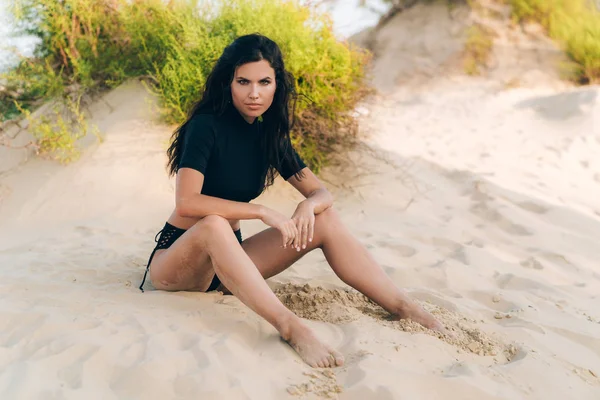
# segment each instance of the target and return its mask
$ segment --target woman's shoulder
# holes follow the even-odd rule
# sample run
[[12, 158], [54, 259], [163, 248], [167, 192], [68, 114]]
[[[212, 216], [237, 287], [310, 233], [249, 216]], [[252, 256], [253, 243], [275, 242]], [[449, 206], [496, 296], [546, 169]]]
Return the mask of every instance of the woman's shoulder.
[[212, 113], [206, 112], [200, 112], [202, 113], [197, 113], [190, 117], [185, 127], [186, 132], [188, 132], [193, 136], [199, 134], [204, 134], [209, 133], [214, 134], [216, 127], [216, 117]]
[[213, 113], [209, 112], [201, 112], [194, 114], [189, 120], [188, 124], [191, 125], [214, 125], [217, 119], [215, 115]]
[[228, 108], [220, 112], [209, 110], [201, 110], [195, 113], [189, 120], [188, 125], [196, 125], [198, 126], [207, 125], [214, 129], [217, 129], [222, 126], [227, 126], [227, 123], [231, 121], [233, 117], [231, 112]]

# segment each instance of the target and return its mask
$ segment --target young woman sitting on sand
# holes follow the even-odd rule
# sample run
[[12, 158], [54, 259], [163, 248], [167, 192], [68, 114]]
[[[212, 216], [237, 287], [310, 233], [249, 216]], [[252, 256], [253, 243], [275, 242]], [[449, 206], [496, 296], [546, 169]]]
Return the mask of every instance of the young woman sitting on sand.
[[[321, 342], [301, 319], [283, 305], [271, 290], [265, 280], [285, 270], [308, 252], [320, 247], [334, 272], [342, 281], [355, 288], [398, 318], [409, 318], [430, 329], [445, 330], [436, 320], [398, 288], [357, 239], [349, 232], [332, 206], [332, 196], [291, 147], [289, 103], [294, 91], [294, 79], [285, 69], [281, 52], [277, 44], [266, 37], [254, 34], [239, 37], [225, 49], [207, 79], [202, 97], [192, 109], [187, 119], [173, 134], [172, 143], [167, 152], [170, 177], [176, 173], [176, 206], [160, 233], [160, 237], [148, 263], [149, 278], [156, 289], [171, 291], [221, 291], [232, 294], [275, 327], [286, 342], [312, 367], [332, 367], [344, 364], [342, 355]], [[277, 172], [305, 197], [290, 218], [263, 205], [249, 203], [273, 183]], [[240, 220], [258, 219], [271, 227], [242, 241]]]

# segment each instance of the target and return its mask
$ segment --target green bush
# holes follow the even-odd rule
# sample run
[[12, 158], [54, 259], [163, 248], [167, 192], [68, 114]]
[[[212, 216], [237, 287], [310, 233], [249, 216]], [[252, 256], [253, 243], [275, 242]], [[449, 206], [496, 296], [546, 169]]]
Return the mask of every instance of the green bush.
[[80, 152], [77, 146], [77, 140], [87, 135], [89, 130], [101, 141], [103, 140], [96, 126], [89, 128], [85, 121], [85, 116], [80, 108], [80, 102], [78, 98], [77, 100], [66, 100], [65, 104], [55, 103], [52, 108], [53, 116], [43, 115], [37, 118], [33, 119], [29, 110], [19, 109], [30, 123], [28, 129], [29, 131], [36, 140], [35, 147], [37, 154], [45, 155], [49, 154], [55, 159], [63, 163], [71, 162], [79, 158]]
[[465, 45], [465, 56], [463, 62], [465, 72], [470, 75], [479, 75], [481, 72], [481, 68], [486, 66], [493, 48], [493, 32], [488, 28], [479, 24], [475, 24], [467, 29], [467, 37]]
[[257, 32], [267, 35], [278, 43], [284, 53], [287, 68], [295, 75], [300, 98], [296, 108], [296, 124], [291, 137], [309, 166], [318, 171], [327, 161], [335, 144], [348, 144], [354, 132], [354, 121], [349, 112], [369, 90], [366, 85], [365, 70], [370, 54], [335, 38], [329, 17], [294, 0], [251, 0], [223, 1], [216, 10], [194, 0], [48, 0], [19, 0], [15, 12], [29, 32], [43, 39], [35, 58], [22, 61], [19, 66], [2, 77], [10, 91], [0, 92], [0, 110], [5, 118], [8, 111], [14, 112], [16, 102], [22, 110], [35, 107], [42, 100], [61, 98], [66, 102], [88, 93], [113, 87], [132, 77], [144, 77], [150, 89], [160, 97], [162, 119], [168, 123], [181, 123], [192, 104], [198, 100], [205, 78], [226, 45], [240, 35]]
[[549, 36], [563, 45], [567, 54], [577, 65], [577, 79], [582, 83], [595, 83], [600, 82], [600, 12], [587, 0], [507, 0], [511, 5], [514, 19], [518, 21], [537, 21], [548, 31]]

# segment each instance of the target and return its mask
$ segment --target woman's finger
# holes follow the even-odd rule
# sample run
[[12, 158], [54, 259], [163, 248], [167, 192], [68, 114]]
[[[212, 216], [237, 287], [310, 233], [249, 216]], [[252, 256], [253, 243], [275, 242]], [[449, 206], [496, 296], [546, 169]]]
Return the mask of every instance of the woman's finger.
[[315, 217], [311, 218], [309, 222], [308, 237], [308, 241], [311, 242], [312, 242], [314, 235]]
[[288, 228], [290, 233], [289, 243], [290, 241], [290, 247], [295, 248], [295, 238], [294, 229], [296, 222], [296, 220], [292, 219], [288, 224]]
[[296, 226], [295, 228], [296, 234], [296, 246], [297, 250], [301, 248], [301, 229], [303, 222], [301, 219]]
[[295, 225], [294, 226], [293, 220], [292, 222], [287, 224], [286, 226], [288, 233], [288, 245], [292, 248], [294, 247], [294, 243], [295, 237], [294, 229]]
[[289, 243], [289, 239], [290, 235], [289, 231], [286, 225], [282, 225], [280, 229], [280, 231], [282, 235], [283, 244], [283, 248], [285, 248], [287, 247]]
[[284, 248], [286, 247], [287, 239], [287, 234], [284, 229], [283, 228], [279, 230], [282, 238], [282, 247]]
[[298, 244], [297, 249], [298, 251], [302, 248], [303, 244], [303, 234], [305, 225], [305, 221], [303, 220], [302, 219], [301, 223], [298, 228]]
[[301, 248], [302, 244], [302, 232], [304, 221], [303, 219], [299, 220], [296, 231], [297, 232], [296, 235], [295, 247], [298, 252]]
[[299, 221], [295, 222], [297, 223], [292, 224], [292, 227], [291, 227], [294, 237], [293, 243], [292, 246], [293, 248], [297, 249], [299, 245], [298, 225], [301, 222]]
[[303, 226], [302, 235], [302, 248], [305, 249], [308, 243], [308, 239], [309, 223], [310, 223], [308, 219]]

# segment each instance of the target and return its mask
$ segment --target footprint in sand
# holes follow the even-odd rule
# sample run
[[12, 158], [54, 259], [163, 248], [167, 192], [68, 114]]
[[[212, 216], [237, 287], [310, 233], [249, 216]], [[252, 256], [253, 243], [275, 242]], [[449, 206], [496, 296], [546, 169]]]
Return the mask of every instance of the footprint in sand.
[[[494, 202], [494, 197], [490, 196], [485, 189], [484, 183], [480, 181], [474, 181], [472, 185], [468, 187], [463, 191], [462, 195], [466, 196], [470, 195], [473, 203], [469, 211], [485, 221], [492, 223], [509, 234], [517, 236], [528, 236], [533, 235], [526, 228], [511, 221], [503, 215], [494, 207], [489, 204]], [[543, 211], [543, 208], [534, 204], [525, 202], [527, 203], [521, 207], [528, 207], [530, 212]]]
[[85, 226], [77, 226], [76, 228], [75, 226], [75, 231], [84, 237], [89, 237], [93, 236], [94, 232], [93, 229], [90, 228]]
[[81, 388], [83, 371], [82, 365], [101, 349], [98, 346], [87, 344], [78, 343], [69, 348], [70, 360], [73, 360], [69, 365], [61, 369], [57, 373], [57, 377], [68, 384], [71, 389]]
[[180, 351], [186, 351], [192, 348], [198, 344], [199, 340], [198, 335], [189, 333], [177, 333], [175, 342], [177, 347], [176, 348]]
[[454, 378], [464, 376], [473, 376], [474, 374], [473, 368], [468, 364], [461, 362], [456, 362], [445, 368], [442, 372], [443, 377]]
[[377, 247], [383, 248], [394, 251], [404, 258], [408, 258], [413, 256], [417, 253], [416, 249], [410, 246], [399, 244], [393, 244], [389, 242], [385, 241], [377, 241]]
[[553, 293], [555, 292], [554, 288], [534, 280], [526, 278], [520, 277], [511, 273], [501, 274], [499, 273], [494, 276], [494, 278], [497, 284], [500, 289], [512, 290], [521, 291], [528, 291], [537, 290], [541, 292], [549, 293]]
[[131, 398], [138, 397], [139, 393], [139, 386], [141, 382], [152, 382], [156, 380], [152, 370], [151, 372], [145, 364], [141, 364], [140, 366], [127, 367], [118, 365], [113, 365], [108, 384], [108, 389], [114, 393], [116, 398]]
[[65, 382], [69, 389], [77, 389], [81, 388], [82, 382], [82, 367], [78, 364], [72, 364], [59, 370], [58, 370], [56, 375], [59, 381]]
[[117, 230], [113, 230], [105, 228], [99, 227], [93, 227], [89, 226], [79, 225], [74, 228], [74, 231], [83, 237], [87, 238], [91, 238], [99, 236], [108, 236], [111, 238], [118, 238], [126, 236], [121, 232]]
[[174, 380], [173, 384], [175, 395], [179, 398], [193, 398], [198, 396], [199, 388], [200, 390], [198, 381], [195, 377], [191, 376], [179, 376]]
[[509, 313], [515, 310], [520, 310], [528, 306], [524, 304], [516, 303], [505, 298], [500, 294], [494, 294], [488, 291], [470, 291], [466, 296], [487, 308], [494, 311], [498, 313]]
[[495, 209], [488, 207], [485, 202], [480, 202], [475, 204], [470, 208], [470, 212], [486, 221], [493, 223], [502, 230], [512, 235], [519, 236], [531, 236], [532, 233], [522, 226], [514, 223], [505, 217]]
[[0, 184], [0, 204], [6, 199], [9, 197], [12, 192], [11, 188], [5, 185]]
[[573, 373], [585, 382], [591, 385], [600, 386], [600, 379], [597, 373], [593, 370], [589, 368], [573, 365], [572, 370]]
[[194, 347], [189, 350], [189, 352], [193, 355], [195, 364], [200, 368], [209, 368], [211, 365], [212, 360], [210, 359], [205, 351], [200, 350], [200, 347]]
[[147, 351], [148, 347], [148, 340], [139, 340], [122, 346], [119, 352], [119, 357], [122, 362], [131, 365], [136, 365], [142, 362], [146, 356]]
[[558, 328], [559, 327], [548, 326], [548, 329], [559, 335], [560, 335], [567, 339], [586, 347], [591, 351], [600, 357], [600, 338], [597, 338], [591, 334], [587, 334], [579, 332], [573, 330]]
[[530, 257], [520, 262], [520, 265], [526, 268], [530, 268], [538, 270], [540, 270], [544, 269], [544, 267], [537, 259], [533, 257]]
[[563, 255], [551, 252], [544, 252], [540, 255], [546, 260], [553, 264], [556, 264], [563, 268], [568, 269], [575, 272], [579, 272], [581, 269], [576, 265], [571, 262]]
[[[463, 244], [456, 242], [452, 240], [440, 237], [432, 237], [428, 238], [415, 238], [425, 244], [430, 244], [436, 247], [436, 251], [442, 249], [443, 253], [445, 257], [451, 258], [464, 264], [469, 266], [469, 261]], [[440, 263], [435, 265], [441, 265]]]
[[391, 328], [414, 334], [427, 334], [438, 338], [456, 347], [461, 351], [477, 355], [494, 357], [494, 363], [507, 363], [512, 361], [518, 351], [517, 347], [511, 344], [506, 344], [497, 339], [493, 338], [474, 326], [478, 322], [434, 304], [418, 301], [424, 309], [432, 314], [449, 330], [453, 333], [454, 337], [443, 335], [438, 332], [430, 330], [411, 320], [394, 321], [389, 313], [360, 293], [352, 289], [328, 289], [307, 285], [297, 285], [288, 283], [281, 286], [274, 291], [283, 304], [297, 315], [303, 318], [337, 324], [348, 323], [365, 317], [373, 319], [377, 324]]
[[523, 202], [515, 203], [517, 206], [527, 211], [532, 212], [538, 214], [544, 214], [548, 212], [547, 208], [540, 205], [532, 202], [525, 201]]
[[[0, 330], [4, 333], [0, 338], [0, 346], [5, 347], [12, 347], [20, 344], [28, 338], [30, 332], [35, 332], [44, 325], [47, 316], [40, 314], [30, 314], [17, 316], [15, 315], [0, 315]], [[40, 347], [30, 346], [29, 349], [36, 350], [42, 347], [40, 344]], [[30, 354], [33, 354], [33, 350]]]
[[427, 239], [423, 242], [430, 243], [437, 247], [442, 247], [448, 249], [452, 251], [456, 251], [463, 247], [460, 243], [459, 243], [449, 239], [441, 237], [432, 237]]
[[342, 386], [338, 384], [335, 371], [330, 369], [320, 370], [314, 369], [303, 373], [306, 377], [305, 382], [295, 384], [288, 386], [287, 391], [290, 394], [294, 396], [304, 396], [308, 393], [312, 393], [316, 395], [320, 398], [337, 398], [339, 393], [343, 391]]
[[73, 344], [69, 339], [55, 339], [50, 341], [41, 347], [32, 357], [32, 359], [40, 360], [58, 355], [63, 353], [68, 352], [70, 356], [74, 354], [80, 354], [74, 356], [84, 361], [98, 350], [98, 346], [83, 344]]

